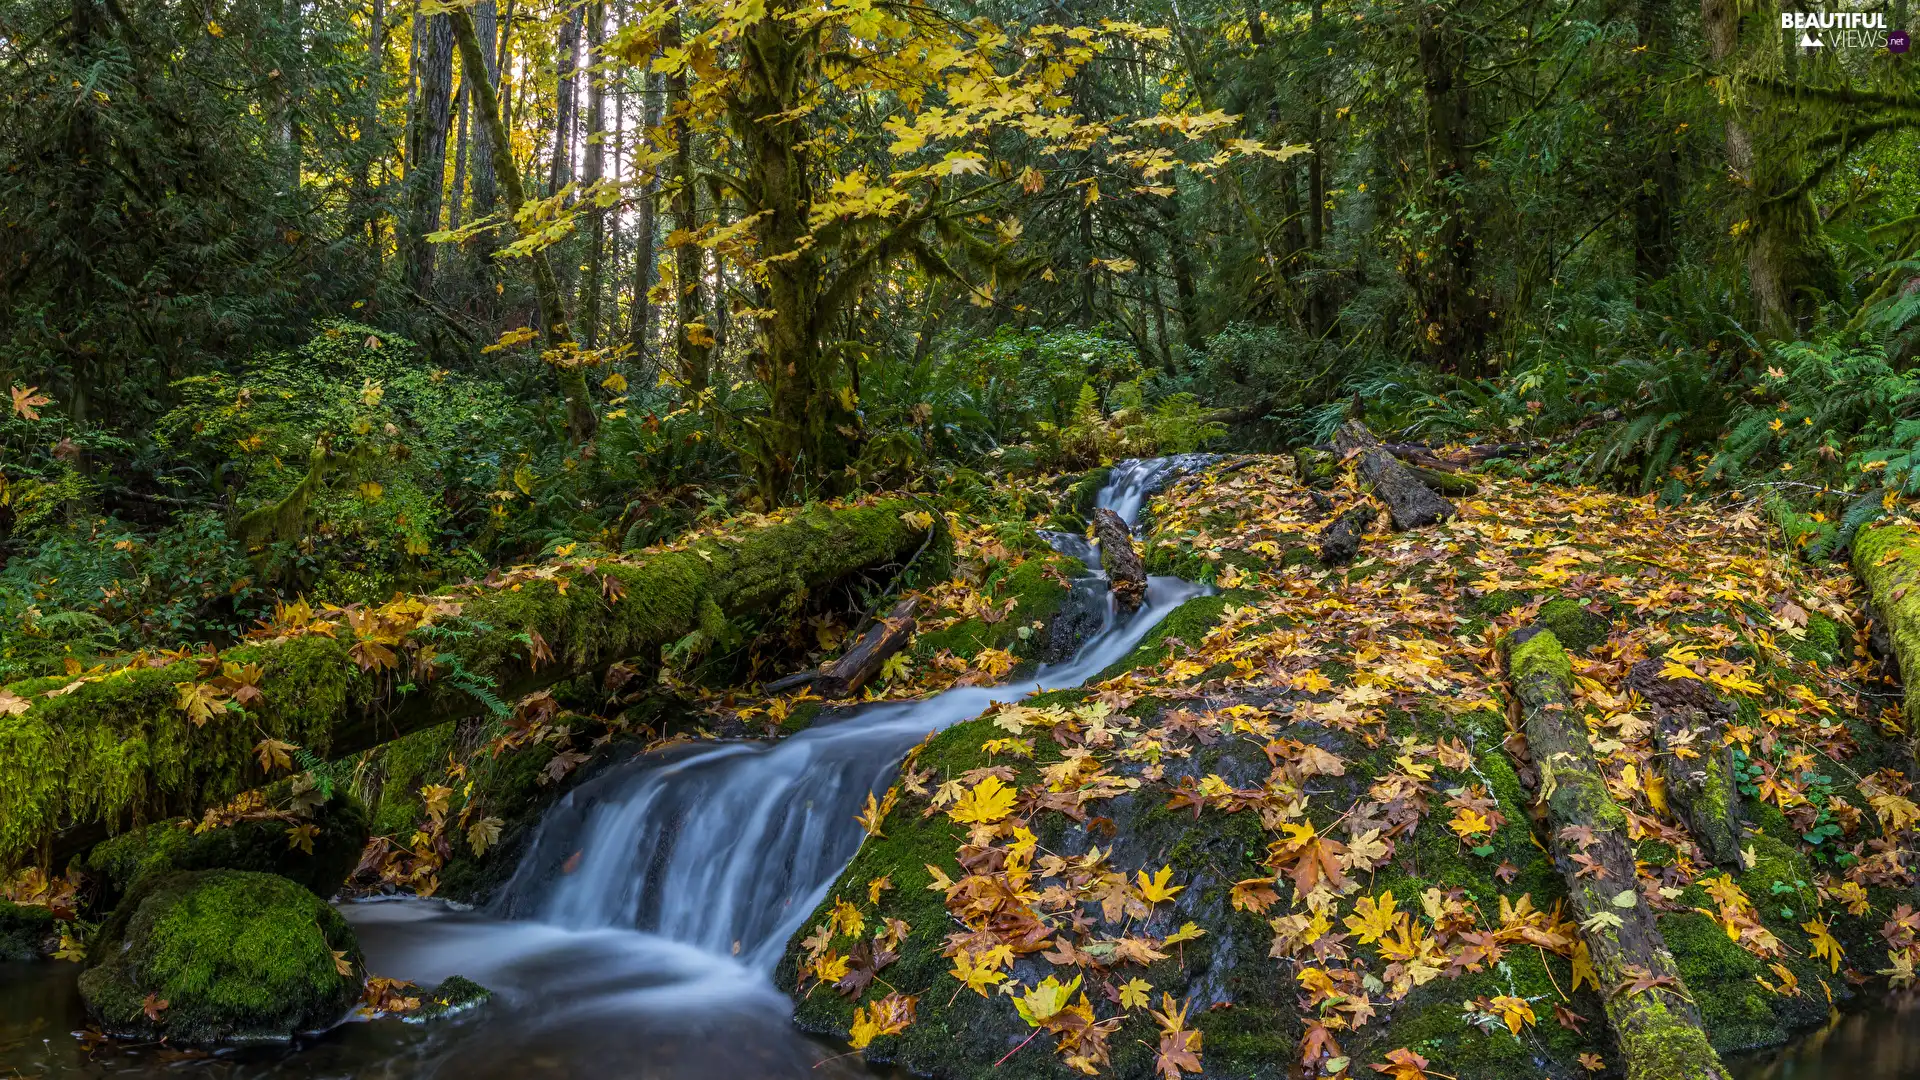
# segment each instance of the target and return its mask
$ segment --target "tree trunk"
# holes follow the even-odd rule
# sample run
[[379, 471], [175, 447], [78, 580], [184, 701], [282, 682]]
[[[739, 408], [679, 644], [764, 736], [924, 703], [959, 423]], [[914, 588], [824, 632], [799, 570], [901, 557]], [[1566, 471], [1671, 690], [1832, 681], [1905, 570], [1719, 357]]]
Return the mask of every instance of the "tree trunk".
[[[655, 307], [651, 294], [654, 285], [657, 260], [657, 208], [660, 189], [660, 179], [657, 167], [649, 167], [642, 189], [634, 242], [635, 269], [631, 335], [636, 364], [646, 371], [654, 359]], [[651, 72], [646, 78], [641, 105], [641, 125], [650, 140], [662, 121], [660, 102], [664, 94], [664, 76]]]
[[[540, 307], [545, 337], [567, 411], [569, 436], [576, 444], [592, 439], [598, 423], [582, 367], [570, 362], [571, 344], [562, 294], [544, 250], [538, 250], [528, 259]], [[517, 217], [525, 199], [521, 178], [510, 157], [509, 145], [493, 88], [483, 80], [474, 81], [475, 116], [487, 128], [487, 141], [510, 215]], [[462, 8], [448, 15], [465, 64], [475, 71], [484, 68], [483, 55], [470, 12]]]
[[1322, 531], [1317, 555], [1321, 564], [1330, 566], [1350, 563], [1356, 557], [1363, 534], [1377, 521], [1378, 511], [1372, 504], [1363, 501], [1361, 505], [1351, 508], [1343, 513]]
[[451, 107], [453, 36], [446, 14], [424, 19], [419, 47], [418, 96], [410, 129], [407, 180], [408, 189], [403, 274], [406, 284], [423, 295], [430, 289], [434, 260], [433, 245], [426, 240], [427, 234], [439, 229], [445, 178], [447, 141]]
[[[703, 295], [702, 250], [692, 238], [700, 226], [696, 214], [697, 187], [693, 162], [693, 135], [687, 114], [689, 108], [685, 75], [677, 70], [667, 76], [667, 109], [674, 152], [674, 185], [671, 199], [672, 229], [677, 238], [668, 240], [674, 251], [676, 311], [675, 351], [678, 377], [689, 400], [698, 397], [708, 387], [711, 337], [704, 323], [706, 305]], [[660, 35], [663, 49], [679, 48], [682, 31], [678, 10]]]
[[1732, 704], [1713, 691], [1710, 684], [1696, 679], [1668, 679], [1662, 675], [1663, 661], [1649, 658], [1634, 664], [1626, 684], [1652, 708], [1657, 755], [1655, 761], [1666, 784], [1666, 801], [1685, 824], [1710, 862], [1736, 871], [1743, 868], [1740, 796], [1735, 780], [1732, 751], [1723, 738], [1724, 727], [1735, 716]]
[[[562, 680], [596, 674], [621, 661], [651, 672], [665, 647], [696, 633], [723, 631], [727, 619], [764, 616], [866, 568], [907, 558], [929, 537], [902, 519], [914, 505], [897, 501], [860, 508], [813, 510], [774, 526], [742, 523], [731, 540], [701, 540], [692, 550], [564, 561], [546, 578], [527, 570], [428, 597], [385, 629], [378, 650], [342, 625], [336, 634], [293, 625], [278, 637], [228, 649], [222, 660], [263, 669], [245, 723], [228, 714], [197, 726], [180, 706], [181, 686], [200, 687], [207, 675], [195, 659], [154, 667], [136, 664], [112, 678], [84, 681], [59, 697], [32, 694], [29, 707], [0, 726], [0, 867], [30, 860], [59, 829], [73, 842], [132, 824], [200, 810], [270, 780], [254, 763], [253, 743], [266, 736], [292, 743], [324, 761], [341, 758], [431, 725], [488, 712], [487, 701], [512, 703]], [[461, 627], [491, 626], [484, 632], [437, 636], [426, 628], [434, 622]], [[477, 109], [497, 117], [497, 104], [476, 102]]]
[[1884, 659], [1890, 662], [1903, 686], [1906, 729], [1911, 739], [1920, 732], [1920, 528], [1892, 525], [1877, 527], [1861, 526], [1852, 543], [1853, 569], [1867, 588], [1866, 607], [1875, 631], [1873, 636]]
[[1093, 511], [1091, 524], [1100, 545], [1102, 566], [1109, 580], [1111, 591], [1121, 611], [1130, 613], [1138, 609], [1144, 599], [1147, 583], [1143, 562], [1135, 547], [1131, 531], [1124, 521], [1113, 511], [1103, 507]]
[[[493, 213], [498, 198], [491, 151], [487, 143], [485, 125], [475, 122], [471, 177], [472, 209], [476, 219]], [[483, 78], [497, 91], [499, 66], [495, 53], [499, 36], [496, 0], [482, 0], [473, 8], [473, 18], [485, 65]], [[479, 73], [463, 70], [462, 81], [481, 77]], [[468, 105], [474, 100], [470, 91]]]
[[[1763, 334], [1789, 338], [1812, 315], [1819, 299], [1836, 294], [1836, 275], [1832, 256], [1821, 240], [1821, 226], [1809, 192], [1800, 192], [1800, 167], [1792, 141], [1799, 137], [1794, 125], [1752, 101], [1740, 91], [1731, 69], [1740, 50], [1742, 6], [1733, 0], [1701, 0], [1701, 17], [1712, 66], [1718, 70], [1726, 121], [1726, 149], [1729, 171], [1745, 192], [1748, 286]], [[1770, 20], [1777, 6], [1770, 2], [1760, 4], [1756, 16]]]
[[[1514, 634], [1509, 654], [1510, 676], [1522, 710], [1527, 754], [1539, 776], [1537, 797], [1549, 826], [1550, 853], [1565, 882], [1571, 918], [1581, 925], [1582, 939], [1630, 1080], [1727, 1080], [1728, 1076], [1703, 1031], [1698, 1009], [1685, 987], [1659, 928], [1655, 912], [1637, 889], [1634, 850], [1627, 840], [1627, 815], [1613, 800], [1594, 761], [1581, 706], [1574, 700], [1569, 660], [1552, 632], [1534, 628]], [[1587, 866], [1600, 866], [1598, 877]]]
[[1358, 457], [1358, 472], [1372, 494], [1388, 507], [1394, 530], [1402, 531], [1429, 526], [1452, 517], [1458, 512], [1454, 505], [1431, 490], [1393, 456], [1362, 423], [1356, 420], [1347, 422], [1334, 434], [1333, 445], [1342, 458]]
[[[604, 125], [604, 77], [593, 74], [592, 67], [600, 61], [605, 22], [605, 0], [596, 0], [589, 6], [587, 15], [588, 59], [588, 114], [583, 178], [589, 186], [604, 178], [604, 148], [601, 138]], [[601, 328], [601, 296], [606, 229], [606, 217], [603, 209], [595, 203], [586, 210], [589, 216], [587, 271], [579, 305], [585, 346], [590, 349], [597, 347]]]
[[1417, 35], [1426, 128], [1426, 209], [1439, 220], [1424, 245], [1432, 255], [1423, 265], [1409, 251], [1408, 264], [1422, 308], [1418, 340], [1432, 363], [1470, 378], [1480, 374], [1481, 355], [1485, 344], [1487, 304], [1478, 293], [1476, 278], [1476, 239], [1465, 188], [1470, 184], [1469, 126], [1471, 121], [1469, 88], [1463, 74], [1465, 47], [1461, 33], [1449, 22], [1454, 13], [1436, 0], [1429, 0], [1419, 8]]
[[575, 7], [568, 12], [561, 26], [557, 46], [556, 117], [555, 140], [549, 175], [549, 193], [556, 193], [573, 179], [574, 130], [577, 126], [576, 75], [583, 14], [581, 8]]
[[468, 171], [470, 114], [469, 100], [470, 93], [466, 83], [468, 75], [462, 70], [460, 87], [456, 94], [458, 105], [458, 115], [454, 171], [448, 197], [447, 218], [447, 229], [452, 230], [458, 229], [462, 219], [462, 212]]

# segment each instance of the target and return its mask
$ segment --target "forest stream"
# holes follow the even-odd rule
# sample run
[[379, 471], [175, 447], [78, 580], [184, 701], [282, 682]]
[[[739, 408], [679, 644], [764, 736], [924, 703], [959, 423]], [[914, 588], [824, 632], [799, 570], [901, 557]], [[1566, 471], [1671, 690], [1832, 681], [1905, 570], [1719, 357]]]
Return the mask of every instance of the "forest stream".
[[[473, 1014], [432, 1025], [351, 1022], [288, 1047], [256, 1048], [205, 1060], [154, 1047], [90, 1049], [72, 1035], [86, 1024], [72, 965], [0, 964], [0, 1076], [169, 1076], [186, 1063], [224, 1077], [490, 1078], [632, 1076], [678, 1080], [724, 1077], [820, 1077], [869, 1075], [861, 1060], [794, 1029], [791, 1002], [769, 979], [782, 951], [861, 843], [855, 816], [869, 794], [885, 791], [905, 751], [929, 735], [990, 706], [1044, 690], [1077, 687], [1130, 652], [1171, 610], [1207, 589], [1172, 577], [1152, 577], [1142, 606], [1123, 616], [1107, 594], [1096, 547], [1075, 535], [1053, 534], [1052, 541], [1093, 568], [1075, 593], [1099, 618], [1099, 628], [1067, 663], [1042, 666], [1023, 682], [952, 689], [918, 701], [867, 706], [778, 742], [731, 742], [678, 748], [629, 762], [581, 785], [548, 813], [518, 871], [487, 911], [409, 898], [342, 904], [373, 970], [426, 986], [460, 974], [493, 989], [498, 999]], [[1170, 475], [1167, 460], [1124, 462], [1096, 498], [1133, 525], [1147, 490]]]

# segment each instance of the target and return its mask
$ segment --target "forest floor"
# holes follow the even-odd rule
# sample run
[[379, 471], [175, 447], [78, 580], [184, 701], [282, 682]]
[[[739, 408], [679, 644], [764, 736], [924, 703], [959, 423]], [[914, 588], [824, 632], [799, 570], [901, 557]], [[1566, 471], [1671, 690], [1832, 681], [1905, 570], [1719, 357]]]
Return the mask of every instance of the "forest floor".
[[[1852, 578], [1807, 569], [1754, 510], [1713, 505], [1660, 508], [1651, 500], [1483, 477], [1451, 522], [1408, 533], [1368, 532], [1352, 566], [1324, 568], [1313, 555], [1314, 535], [1361, 495], [1350, 472], [1316, 494], [1279, 457], [1179, 480], [1150, 503], [1144, 551], [1150, 570], [1213, 582], [1219, 591], [1183, 606], [1101, 682], [1003, 705], [930, 738], [868, 817], [869, 839], [791, 950], [779, 976], [806, 1028], [848, 1037], [872, 1057], [942, 1076], [1164, 1075], [1279, 1076], [1295, 1061], [1310, 1075], [1509, 1077], [1528, 1071], [1570, 1077], [1622, 1070], [1602, 995], [1687, 995], [1721, 1053], [1781, 1043], [1880, 973], [1910, 982], [1915, 946], [1902, 832], [1915, 821], [1894, 688], [1875, 673]], [[1613, 902], [1651, 907], [1685, 985], [1600, 985], [1534, 812], [1541, 771], [1528, 757], [1500, 645], [1513, 630], [1549, 626], [1570, 653], [1573, 691], [1608, 792], [1623, 811], [1638, 867]], [[1722, 755], [1733, 764], [1739, 850], [1718, 866], [1667, 795], [1674, 764]], [[1628, 676], [1647, 657], [1710, 701], [1694, 729], [1664, 731]], [[927, 664], [940, 680], [999, 670], [1003, 658], [956, 648]], [[745, 706], [785, 717], [789, 700]]]

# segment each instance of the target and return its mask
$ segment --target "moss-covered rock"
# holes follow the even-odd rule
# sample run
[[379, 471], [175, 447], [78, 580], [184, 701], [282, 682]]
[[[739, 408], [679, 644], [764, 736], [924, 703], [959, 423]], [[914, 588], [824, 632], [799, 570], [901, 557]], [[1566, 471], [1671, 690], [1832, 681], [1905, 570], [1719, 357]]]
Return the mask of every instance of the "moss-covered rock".
[[[200, 832], [186, 819], [171, 819], [135, 829], [96, 846], [88, 855], [87, 866], [105, 878], [114, 896], [129, 891], [144, 876], [157, 873], [221, 869], [247, 870], [280, 875], [323, 897], [331, 897], [346, 880], [359, 859], [369, 835], [368, 812], [357, 797], [338, 787], [324, 802], [304, 813], [246, 820]], [[314, 832], [298, 831], [310, 825]]]
[[1610, 627], [1608, 619], [1592, 610], [1588, 605], [1569, 597], [1558, 597], [1542, 605], [1537, 621], [1553, 633], [1562, 647], [1571, 652], [1583, 653], [1606, 640]]
[[305, 888], [277, 875], [232, 870], [154, 874], [141, 879], [92, 947], [93, 965], [80, 977], [80, 990], [91, 1013], [110, 1034], [146, 1038], [163, 1036], [177, 1045], [280, 1040], [335, 1024], [358, 999], [365, 972], [352, 932], [336, 911]]
[[29, 960], [49, 955], [58, 943], [59, 935], [58, 920], [50, 910], [43, 907], [20, 905], [0, 899], [0, 960]]
[[421, 1008], [409, 1016], [410, 1020], [431, 1021], [462, 1013], [483, 1004], [492, 998], [494, 992], [464, 977], [456, 975], [449, 977], [421, 995]]

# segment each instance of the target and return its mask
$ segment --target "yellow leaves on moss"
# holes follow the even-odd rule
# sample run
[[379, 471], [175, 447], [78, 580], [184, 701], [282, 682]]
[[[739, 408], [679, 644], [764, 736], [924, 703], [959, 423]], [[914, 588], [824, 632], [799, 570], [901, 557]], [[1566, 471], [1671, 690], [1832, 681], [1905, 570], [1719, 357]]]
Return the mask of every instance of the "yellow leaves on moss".
[[1010, 814], [1018, 792], [1003, 783], [997, 776], [989, 775], [957, 799], [948, 813], [952, 819], [963, 823], [992, 824], [1004, 819]]
[[898, 1035], [915, 1021], [917, 997], [894, 991], [868, 1005], [856, 1008], [849, 1035], [849, 1044], [853, 1050], [864, 1050], [875, 1038], [885, 1035]]
[[948, 973], [962, 983], [962, 988], [973, 990], [981, 996], [986, 997], [989, 988], [1004, 981], [1008, 977], [1002, 968], [1011, 963], [1012, 953], [1009, 947], [1002, 945], [976, 953], [963, 950], [953, 956], [954, 966]]

